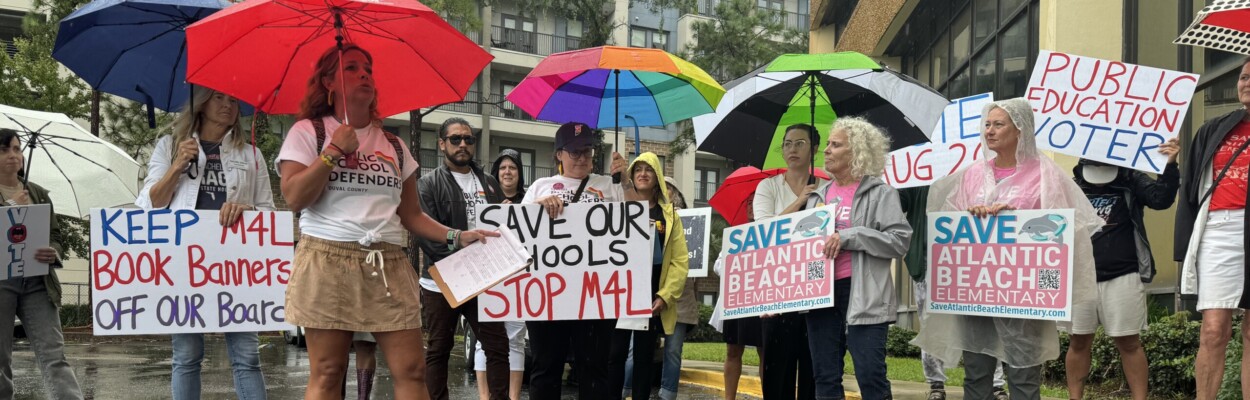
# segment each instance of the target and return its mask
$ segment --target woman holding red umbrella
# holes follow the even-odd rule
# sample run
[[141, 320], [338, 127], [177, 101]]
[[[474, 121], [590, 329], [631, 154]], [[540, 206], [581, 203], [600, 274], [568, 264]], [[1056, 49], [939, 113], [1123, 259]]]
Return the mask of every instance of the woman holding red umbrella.
[[416, 187], [417, 162], [402, 142], [381, 128], [371, 54], [360, 47], [351, 44], [327, 50], [317, 62], [301, 106], [298, 122], [292, 127], [277, 158], [283, 194], [292, 210], [301, 211], [301, 235], [286, 296], [286, 321], [305, 328], [311, 367], [306, 399], [338, 399], [353, 332], [372, 332], [391, 367], [396, 398], [423, 399], [430, 397], [424, 384], [424, 364], [417, 278], [402, 248], [406, 231], [429, 240], [446, 241], [450, 248], [459, 248], [498, 233], [450, 229], [430, 219], [420, 208]]

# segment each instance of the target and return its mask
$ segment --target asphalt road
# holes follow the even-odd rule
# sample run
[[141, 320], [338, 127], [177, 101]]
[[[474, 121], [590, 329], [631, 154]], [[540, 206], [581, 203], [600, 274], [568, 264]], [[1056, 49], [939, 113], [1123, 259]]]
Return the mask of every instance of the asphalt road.
[[[74, 369], [85, 394], [93, 399], [170, 399], [171, 351], [169, 339], [158, 337], [95, 337], [79, 334], [67, 334], [66, 343], [67, 358]], [[262, 337], [260, 352], [269, 399], [301, 399], [307, 381], [309, 365], [306, 350], [284, 343], [280, 337]], [[210, 334], [206, 339], [202, 379], [203, 399], [235, 399], [233, 383], [223, 336]], [[43, 384], [28, 342], [22, 338], [14, 345], [13, 364], [16, 399], [44, 399]], [[476, 382], [465, 371], [463, 352], [458, 346], [452, 357], [449, 383], [452, 399], [477, 399]], [[373, 399], [392, 399], [390, 376], [380, 355]], [[679, 391], [683, 400], [711, 400], [721, 398], [715, 392], [695, 386], [683, 385]], [[348, 380], [349, 398], [355, 399], [356, 383], [353, 372]], [[565, 399], [576, 399], [575, 388], [565, 387]], [[354, 362], [348, 371], [354, 371]]]

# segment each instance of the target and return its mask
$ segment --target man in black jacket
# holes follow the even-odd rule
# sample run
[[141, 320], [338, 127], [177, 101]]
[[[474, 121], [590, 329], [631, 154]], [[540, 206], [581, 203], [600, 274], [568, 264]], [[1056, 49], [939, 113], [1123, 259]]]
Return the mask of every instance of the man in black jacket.
[[1067, 327], [1072, 336], [1066, 357], [1068, 389], [1072, 398], [1082, 398], [1085, 380], [1089, 373], [1091, 362], [1091, 347], [1097, 327], [1102, 324], [1107, 335], [1113, 339], [1121, 356], [1123, 367], [1134, 400], [1146, 400], [1148, 393], [1148, 363], [1139, 336], [1147, 321], [1145, 284], [1152, 281], [1156, 270], [1144, 223], [1144, 207], [1161, 210], [1171, 207], [1180, 184], [1177, 156], [1180, 142], [1174, 138], [1159, 147], [1159, 152], [1169, 157], [1163, 172], [1155, 179], [1142, 172], [1090, 160], [1082, 159], [1073, 172], [1075, 180], [1106, 224], [1092, 238], [1098, 287], [1098, 302], [1074, 306], [1072, 324]]
[[[1197, 310], [1202, 313], [1200, 348], [1196, 358], [1195, 373], [1198, 400], [1215, 399], [1221, 385], [1225, 367], [1225, 352], [1231, 337], [1232, 316], [1250, 308], [1250, 295], [1247, 291], [1246, 248], [1250, 246], [1250, 236], [1246, 235], [1250, 215], [1247, 211], [1248, 182], [1247, 177], [1250, 173], [1250, 151], [1246, 147], [1250, 140], [1250, 59], [1246, 57], [1238, 74], [1237, 93], [1242, 108], [1208, 121], [1196, 133], [1183, 167], [1182, 185], [1177, 209], [1175, 233], [1175, 260], [1182, 262], [1181, 294], [1198, 294]], [[1243, 322], [1242, 339], [1244, 345], [1250, 346], [1250, 330]], [[1242, 374], [1242, 391], [1250, 391], [1250, 374]], [[1242, 370], [1250, 370], [1250, 357], [1243, 359]]]
[[[508, 342], [503, 322], [478, 322], [476, 300], [471, 300], [454, 309], [447, 302], [429, 273], [429, 268], [453, 252], [445, 242], [435, 242], [423, 239], [418, 242], [424, 254], [421, 271], [421, 312], [427, 340], [426, 371], [426, 383], [432, 400], [446, 400], [449, 396], [447, 384], [449, 358], [455, 341], [454, 335], [459, 317], [463, 316], [481, 345], [486, 357], [487, 379], [491, 400], [507, 400], [509, 383]], [[433, 219], [451, 228], [463, 230], [475, 229], [476, 205], [502, 203], [503, 195], [497, 181], [484, 173], [474, 161], [477, 139], [467, 121], [459, 118], [449, 118], [439, 129], [438, 145], [444, 159], [443, 164], [433, 171], [421, 177], [417, 185], [423, 211]]]

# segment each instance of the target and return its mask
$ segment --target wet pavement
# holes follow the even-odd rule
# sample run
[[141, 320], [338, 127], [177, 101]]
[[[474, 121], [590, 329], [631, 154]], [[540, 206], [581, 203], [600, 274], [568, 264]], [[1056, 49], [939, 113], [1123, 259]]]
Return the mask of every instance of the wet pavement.
[[[66, 357], [75, 371], [85, 395], [95, 399], [165, 399], [170, 397], [171, 353], [168, 337], [95, 337], [83, 334], [66, 334]], [[285, 343], [281, 337], [262, 336], [260, 353], [269, 399], [301, 399], [308, 376], [309, 361], [305, 350]], [[235, 399], [232, 377], [223, 336], [207, 335], [205, 341], [205, 357], [203, 363], [202, 383], [203, 399]], [[28, 342], [21, 338], [14, 346], [13, 367], [16, 399], [44, 399], [43, 385]], [[449, 385], [452, 399], [477, 399], [476, 383], [466, 371], [464, 353], [459, 344], [451, 357]], [[390, 376], [383, 357], [379, 354], [377, 378], [372, 399], [394, 399]], [[706, 400], [721, 399], [716, 391], [690, 385], [681, 385], [679, 398], [689, 400]], [[355, 373], [350, 373], [347, 391], [354, 400], [356, 391]], [[564, 399], [576, 399], [576, 388], [566, 386]], [[354, 371], [354, 356], [348, 370]]]

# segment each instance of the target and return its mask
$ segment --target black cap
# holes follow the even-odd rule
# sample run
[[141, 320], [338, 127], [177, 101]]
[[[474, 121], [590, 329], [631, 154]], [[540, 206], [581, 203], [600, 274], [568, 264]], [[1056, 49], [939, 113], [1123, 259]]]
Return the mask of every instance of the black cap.
[[587, 124], [579, 122], [570, 122], [562, 125], [557, 129], [555, 140], [555, 149], [577, 149], [591, 147], [594, 145], [595, 138], [593, 130]]

